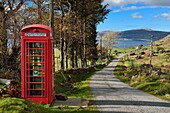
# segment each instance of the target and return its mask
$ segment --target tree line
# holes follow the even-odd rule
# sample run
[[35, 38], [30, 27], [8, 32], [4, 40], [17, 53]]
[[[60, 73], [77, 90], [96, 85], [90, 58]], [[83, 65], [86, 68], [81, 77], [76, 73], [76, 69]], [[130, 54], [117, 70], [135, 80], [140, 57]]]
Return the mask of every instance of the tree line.
[[[69, 64], [73, 68], [79, 68], [78, 63], [79, 59], [81, 63], [80, 68], [85, 68], [87, 65], [87, 60], [91, 61], [91, 65], [95, 64], [98, 58], [97, 43], [97, 25], [101, 22], [103, 22], [107, 15], [110, 11], [107, 7], [107, 5], [102, 5], [103, 0], [53, 0], [54, 12], [54, 28], [53, 30], [54, 44], [60, 51], [60, 65], [61, 69], [67, 69]], [[43, 24], [49, 26], [50, 22], [50, 4], [49, 0], [1, 0], [0, 5], [0, 57], [1, 61], [0, 62], [0, 68], [9, 69], [20, 69], [20, 48], [21, 28], [28, 25], [33, 24]], [[14, 63], [10, 64], [11, 60]]]

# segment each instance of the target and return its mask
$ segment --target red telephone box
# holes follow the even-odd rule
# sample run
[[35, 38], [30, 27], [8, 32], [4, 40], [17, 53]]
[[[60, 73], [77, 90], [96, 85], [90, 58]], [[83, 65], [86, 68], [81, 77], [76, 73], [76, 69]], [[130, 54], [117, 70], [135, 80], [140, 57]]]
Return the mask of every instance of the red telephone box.
[[21, 63], [22, 71], [21, 69], [22, 79], [22, 97], [28, 100], [34, 101], [39, 103], [48, 104], [52, 103], [53, 100], [55, 95], [55, 91], [53, 67], [52, 58], [53, 60], [53, 48], [52, 44], [53, 40], [51, 36], [51, 28], [47, 26], [39, 24], [34, 24], [36, 25], [30, 25], [25, 27], [21, 29], [22, 34], [21, 39]]

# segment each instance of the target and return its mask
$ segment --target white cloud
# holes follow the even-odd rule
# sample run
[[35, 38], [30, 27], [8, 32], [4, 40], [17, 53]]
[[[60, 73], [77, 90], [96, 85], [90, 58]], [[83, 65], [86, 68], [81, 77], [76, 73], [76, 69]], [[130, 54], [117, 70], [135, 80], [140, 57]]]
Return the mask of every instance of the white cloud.
[[146, 5], [161, 6], [170, 6], [170, 0], [104, 0], [103, 4], [108, 4], [111, 6], [109, 7], [116, 6], [123, 6], [128, 4], [132, 4], [143, 3]]
[[138, 0], [141, 1], [146, 4], [160, 6], [170, 6], [170, 0]]
[[122, 6], [128, 4], [132, 3], [130, 4], [135, 4], [139, 1], [137, 0], [104, 0], [103, 4], [110, 4], [108, 5], [112, 7], [113, 6]]
[[159, 6], [141, 6], [139, 7], [135, 6], [132, 6], [128, 7], [122, 7], [118, 9], [111, 11], [115, 13], [118, 12], [131, 10], [135, 10], [149, 8], [157, 8]]
[[131, 15], [132, 18], [136, 18], [139, 19], [144, 17], [138, 14], [140, 13], [135, 13]]
[[160, 14], [153, 17], [156, 18], [164, 20], [170, 20], [170, 13], [164, 13]]

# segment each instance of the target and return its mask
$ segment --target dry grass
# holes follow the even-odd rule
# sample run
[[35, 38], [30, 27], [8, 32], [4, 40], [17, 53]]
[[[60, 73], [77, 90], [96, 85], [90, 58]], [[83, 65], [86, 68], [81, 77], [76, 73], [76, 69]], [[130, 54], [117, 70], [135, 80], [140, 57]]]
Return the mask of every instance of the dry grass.
[[166, 49], [170, 49], [170, 35], [168, 35], [168, 36], [156, 42], [155, 41], [155, 45], [160, 45], [158, 46], [162, 47]]
[[[152, 57], [152, 65], [158, 67], [165, 66], [169, 64], [170, 64], [170, 57], [167, 56], [170, 54], [166, 53], [162, 53], [164, 54], [156, 54], [156, 55]], [[141, 64], [145, 64], [143, 63], [148, 64], [150, 63], [150, 57], [144, 56], [142, 56], [142, 59], [135, 60], [137, 59], [135, 58], [136, 56], [133, 57], [131, 57], [132, 59], [136, 61], [136, 63], [140, 65]]]

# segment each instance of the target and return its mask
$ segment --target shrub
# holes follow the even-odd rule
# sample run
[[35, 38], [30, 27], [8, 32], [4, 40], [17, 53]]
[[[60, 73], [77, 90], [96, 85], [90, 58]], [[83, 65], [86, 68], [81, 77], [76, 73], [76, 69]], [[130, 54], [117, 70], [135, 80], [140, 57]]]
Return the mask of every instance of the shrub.
[[160, 50], [164, 51], [164, 48], [162, 47], [157, 47], [156, 51], [159, 52]]
[[119, 50], [114, 50], [114, 53], [117, 53], [118, 51]]

